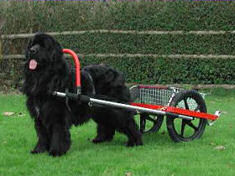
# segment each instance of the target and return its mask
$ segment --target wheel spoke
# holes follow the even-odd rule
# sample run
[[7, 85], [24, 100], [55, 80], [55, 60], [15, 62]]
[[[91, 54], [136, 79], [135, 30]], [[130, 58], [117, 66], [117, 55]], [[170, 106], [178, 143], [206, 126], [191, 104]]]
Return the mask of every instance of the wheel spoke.
[[144, 118], [140, 118], [140, 130], [143, 132], [145, 130], [146, 120]]
[[183, 137], [186, 123], [184, 119], [182, 119], [181, 128], [181, 136]]
[[187, 97], [183, 99], [184, 101], [185, 109], [189, 109], [188, 102], [187, 101]]
[[139, 128], [140, 126], [140, 132], [143, 133], [155, 132], [159, 130], [162, 124], [163, 120], [163, 116], [156, 116], [144, 113], [140, 115]]
[[156, 122], [156, 120], [148, 116], [148, 117], [145, 118], [145, 119], [150, 121], [154, 123]]
[[200, 105], [198, 105], [194, 110], [194, 111], [198, 111], [200, 109]]
[[198, 126], [197, 128], [191, 121], [186, 121], [186, 124], [191, 127], [196, 131], [198, 130]]

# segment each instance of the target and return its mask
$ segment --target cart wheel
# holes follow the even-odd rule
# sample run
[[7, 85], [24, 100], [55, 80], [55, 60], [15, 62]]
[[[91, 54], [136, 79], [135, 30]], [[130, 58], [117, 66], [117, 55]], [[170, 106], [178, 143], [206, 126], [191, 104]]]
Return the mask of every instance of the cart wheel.
[[[205, 129], [206, 123], [207, 125], [207, 119], [193, 118], [193, 120], [188, 120], [172, 117], [174, 116], [168, 116], [166, 120], [167, 127], [169, 135], [173, 141], [178, 142], [187, 142], [201, 137]], [[207, 112], [207, 110], [205, 102], [201, 95], [197, 91], [191, 90], [189, 91], [184, 91], [177, 93], [170, 103], [170, 106], [178, 107], [180, 108], [187, 109], [200, 112]]]
[[157, 132], [160, 128], [163, 122], [163, 120], [164, 116], [158, 115], [151, 115], [146, 113], [142, 113], [141, 115], [140, 113], [140, 132], [142, 133]]

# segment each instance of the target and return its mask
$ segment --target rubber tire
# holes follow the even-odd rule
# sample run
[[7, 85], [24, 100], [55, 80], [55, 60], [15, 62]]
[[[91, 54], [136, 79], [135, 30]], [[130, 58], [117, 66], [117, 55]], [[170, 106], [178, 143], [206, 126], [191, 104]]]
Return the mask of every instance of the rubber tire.
[[[164, 116], [160, 115], [152, 115], [144, 113], [140, 114], [140, 131], [142, 134], [147, 133], [156, 132], [160, 130], [158, 129], [160, 129], [164, 119]], [[149, 120], [145, 118], [147, 117], [145, 116], [157, 116], [157, 118], [153, 124], [153, 125], [150, 129], [146, 130], [145, 131], [146, 125], [146, 120]], [[143, 123], [144, 120], [145, 122], [145, 124], [141, 124]]]
[[[174, 142], [188, 142], [201, 137], [204, 132], [205, 128], [207, 124], [207, 120], [205, 119], [199, 119], [198, 130], [192, 136], [185, 138], [177, 133], [174, 126], [174, 121], [175, 117], [169, 116], [168, 116], [166, 120], [167, 129], [170, 137]], [[207, 110], [205, 102], [202, 96], [197, 91], [193, 90], [185, 90], [187, 91], [182, 91], [178, 93], [175, 95], [170, 103], [170, 106], [177, 107], [177, 104], [182, 100], [185, 98], [190, 98], [194, 99], [199, 106], [199, 112], [207, 112]]]

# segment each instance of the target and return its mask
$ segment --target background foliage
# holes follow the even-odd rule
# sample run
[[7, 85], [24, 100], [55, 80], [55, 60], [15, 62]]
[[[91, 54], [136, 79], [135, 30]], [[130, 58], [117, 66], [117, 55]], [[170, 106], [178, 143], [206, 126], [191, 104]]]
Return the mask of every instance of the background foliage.
[[[0, 24], [1, 34], [33, 33], [38, 31], [47, 32], [90, 30], [102, 29], [117, 30], [156, 30], [165, 31], [182, 30], [186, 31], [209, 30], [221, 30], [230, 31], [235, 30], [235, 2], [186, 2], [178, 1], [176, 2], [111, 2], [107, 3], [93, 2], [0, 2]], [[194, 54], [235, 55], [235, 35], [230, 33], [219, 35], [196, 35], [192, 34], [176, 35], [123, 34], [103, 33], [88, 33], [80, 35], [57, 36], [56, 39], [61, 43], [63, 47], [72, 49], [79, 53], [85, 54], [96, 53], [113, 53], [118, 54], [122, 53], [161, 54]], [[102, 58], [92, 56], [90, 57], [82, 58], [82, 65], [94, 63], [106, 63], [124, 72], [128, 82], [169, 84], [176, 83], [199, 84], [197, 83], [210, 84], [235, 84], [235, 59], [215, 59], [211, 58], [205, 59], [179, 58], [179, 59], [143, 57], [133, 58], [126, 57], [122, 58], [116, 58], [112, 57]], [[22, 62], [13, 59], [0, 61], [1, 73], [1, 80], [12, 78], [16, 85], [21, 78]], [[25, 47], [27, 43], [28, 39], [2, 40], [2, 54], [24, 54]]]

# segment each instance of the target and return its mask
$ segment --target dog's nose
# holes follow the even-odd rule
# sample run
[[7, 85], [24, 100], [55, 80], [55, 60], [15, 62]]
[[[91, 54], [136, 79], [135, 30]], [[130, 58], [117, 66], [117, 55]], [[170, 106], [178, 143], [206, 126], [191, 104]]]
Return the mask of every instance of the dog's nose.
[[40, 46], [39, 45], [35, 45], [30, 48], [30, 52], [33, 54], [36, 54], [38, 51]]
[[30, 48], [30, 52], [33, 54], [35, 54], [37, 52], [35, 48]]

